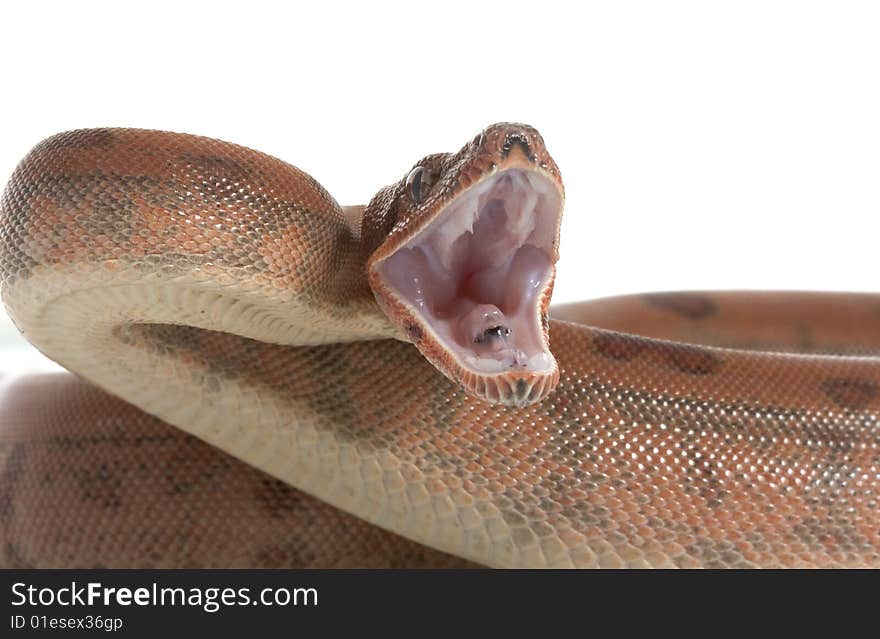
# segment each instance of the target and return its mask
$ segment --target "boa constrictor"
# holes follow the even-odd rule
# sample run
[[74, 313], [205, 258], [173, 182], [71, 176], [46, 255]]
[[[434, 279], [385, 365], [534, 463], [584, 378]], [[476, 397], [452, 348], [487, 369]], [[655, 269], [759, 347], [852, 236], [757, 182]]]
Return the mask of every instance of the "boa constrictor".
[[[41, 351], [75, 373], [6, 380], [0, 392], [0, 513], [4, 566], [404, 566], [677, 567], [880, 566], [880, 295], [787, 293], [660, 293], [549, 308], [564, 197], [561, 176], [535, 128], [496, 123], [456, 152], [429, 155], [365, 206], [341, 207], [312, 177], [274, 158], [225, 142], [187, 135], [131, 129], [82, 130], [56, 135], [37, 145], [18, 166], [5, 191], [0, 222], [1, 298], [21, 332]], [[568, 250], [584, 250], [594, 238], [570, 238]]]

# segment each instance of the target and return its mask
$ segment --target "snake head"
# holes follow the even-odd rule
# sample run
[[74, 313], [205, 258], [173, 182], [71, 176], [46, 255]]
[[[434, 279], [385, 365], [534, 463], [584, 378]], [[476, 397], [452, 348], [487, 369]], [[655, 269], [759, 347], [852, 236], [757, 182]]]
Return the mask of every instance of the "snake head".
[[436, 368], [475, 396], [492, 403], [521, 407], [544, 399], [559, 382], [558, 365], [549, 348], [547, 314], [554, 281], [564, 191], [559, 171], [535, 128], [520, 124], [500, 123], [488, 127], [456, 153], [433, 154], [418, 162], [401, 181], [380, 191], [365, 209], [361, 237], [370, 254], [367, 264], [370, 285], [379, 304], [387, 316]]

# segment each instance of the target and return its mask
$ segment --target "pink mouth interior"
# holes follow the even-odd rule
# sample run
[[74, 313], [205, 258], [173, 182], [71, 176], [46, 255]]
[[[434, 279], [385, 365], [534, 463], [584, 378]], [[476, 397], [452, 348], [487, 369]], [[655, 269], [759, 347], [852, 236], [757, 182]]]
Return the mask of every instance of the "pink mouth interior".
[[450, 203], [438, 217], [380, 265], [380, 273], [405, 302], [421, 315], [435, 335], [471, 370], [487, 373], [516, 369], [522, 371], [545, 371], [553, 365], [543, 339], [539, 311], [540, 296], [552, 275], [555, 233], [561, 209], [561, 199], [556, 187], [546, 178], [533, 171], [510, 169], [479, 182]]

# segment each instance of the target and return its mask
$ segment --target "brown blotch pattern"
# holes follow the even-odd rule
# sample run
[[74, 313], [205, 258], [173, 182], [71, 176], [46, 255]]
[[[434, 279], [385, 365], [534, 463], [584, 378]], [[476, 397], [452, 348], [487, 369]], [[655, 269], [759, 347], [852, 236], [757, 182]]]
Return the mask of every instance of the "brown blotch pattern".
[[708, 375], [714, 373], [719, 367], [722, 361], [720, 357], [706, 349], [688, 345], [667, 343], [657, 343], [654, 347], [660, 352], [671, 367], [681, 372], [693, 375]]
[[416, 344], [420, 342], [423, 338], [423, 332], [421, 328], [416, 323], [412, 323], [407, 326], [407, 333], [411, 341]]
[[643, 349], [643, 344], [639, 339], [612, 332], [599, 332], [592, 341], [592, 349], [600, 356], [616, 360], [625, 361], [629, 361], [636, 357]]
[[15, 495], [18, 485], [18, 481], [23, 473], [27, 461], [27, 447], [19, 442], [0, 447], [0, 460], [2, 460], [3, 471], [0, 475], [0, 523], [7, 524], [12, 520], [15, 512]]
[[651, 306], [662, 309], [667, 310], [692, 320], [696, 320], [711, 316], [717, 313], [717, 307], [713, 300], [703, 295], [691, 293], [652, 293], [643, 295], [646, 302]]
[[718, 370], [722, 363], [721, 357], [710, 350], [696, 346], [646, 339], [641, 337], [618, 333], [597, 330], [596, 334], [591, 342], [593, 351], [603, 357], [619, 361], [629, 362], [639, 357], [655, 361], [678, 372], [694, 375], [709, 375]]
[[841, 378], [828, 379], [821, 384], [821, 390], [839, 406], [843, 408], [858, 410], [865, 408], [880, 395], [880, 386], [873, 382], [854, 378]]

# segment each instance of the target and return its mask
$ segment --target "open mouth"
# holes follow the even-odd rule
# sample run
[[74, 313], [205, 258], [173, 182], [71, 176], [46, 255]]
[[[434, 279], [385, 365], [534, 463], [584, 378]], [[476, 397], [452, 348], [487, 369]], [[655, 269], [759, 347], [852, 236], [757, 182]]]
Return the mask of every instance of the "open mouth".
[[424, 323], [466, 368], [476, 373], [491, 374], [507, 371], [526, 372], [545, 372], [555, 365], [543, 338], [540, 313], [541, 296], [552, 279], [556, 252], [555, 244], [561, 211], [561, 196], [555, 183], [536, 171], [521, 169], [507, 169], [478, 182], [448, 204], [436, 218], [379, 265], [379, 272], [402, 300], [424, 319]]

